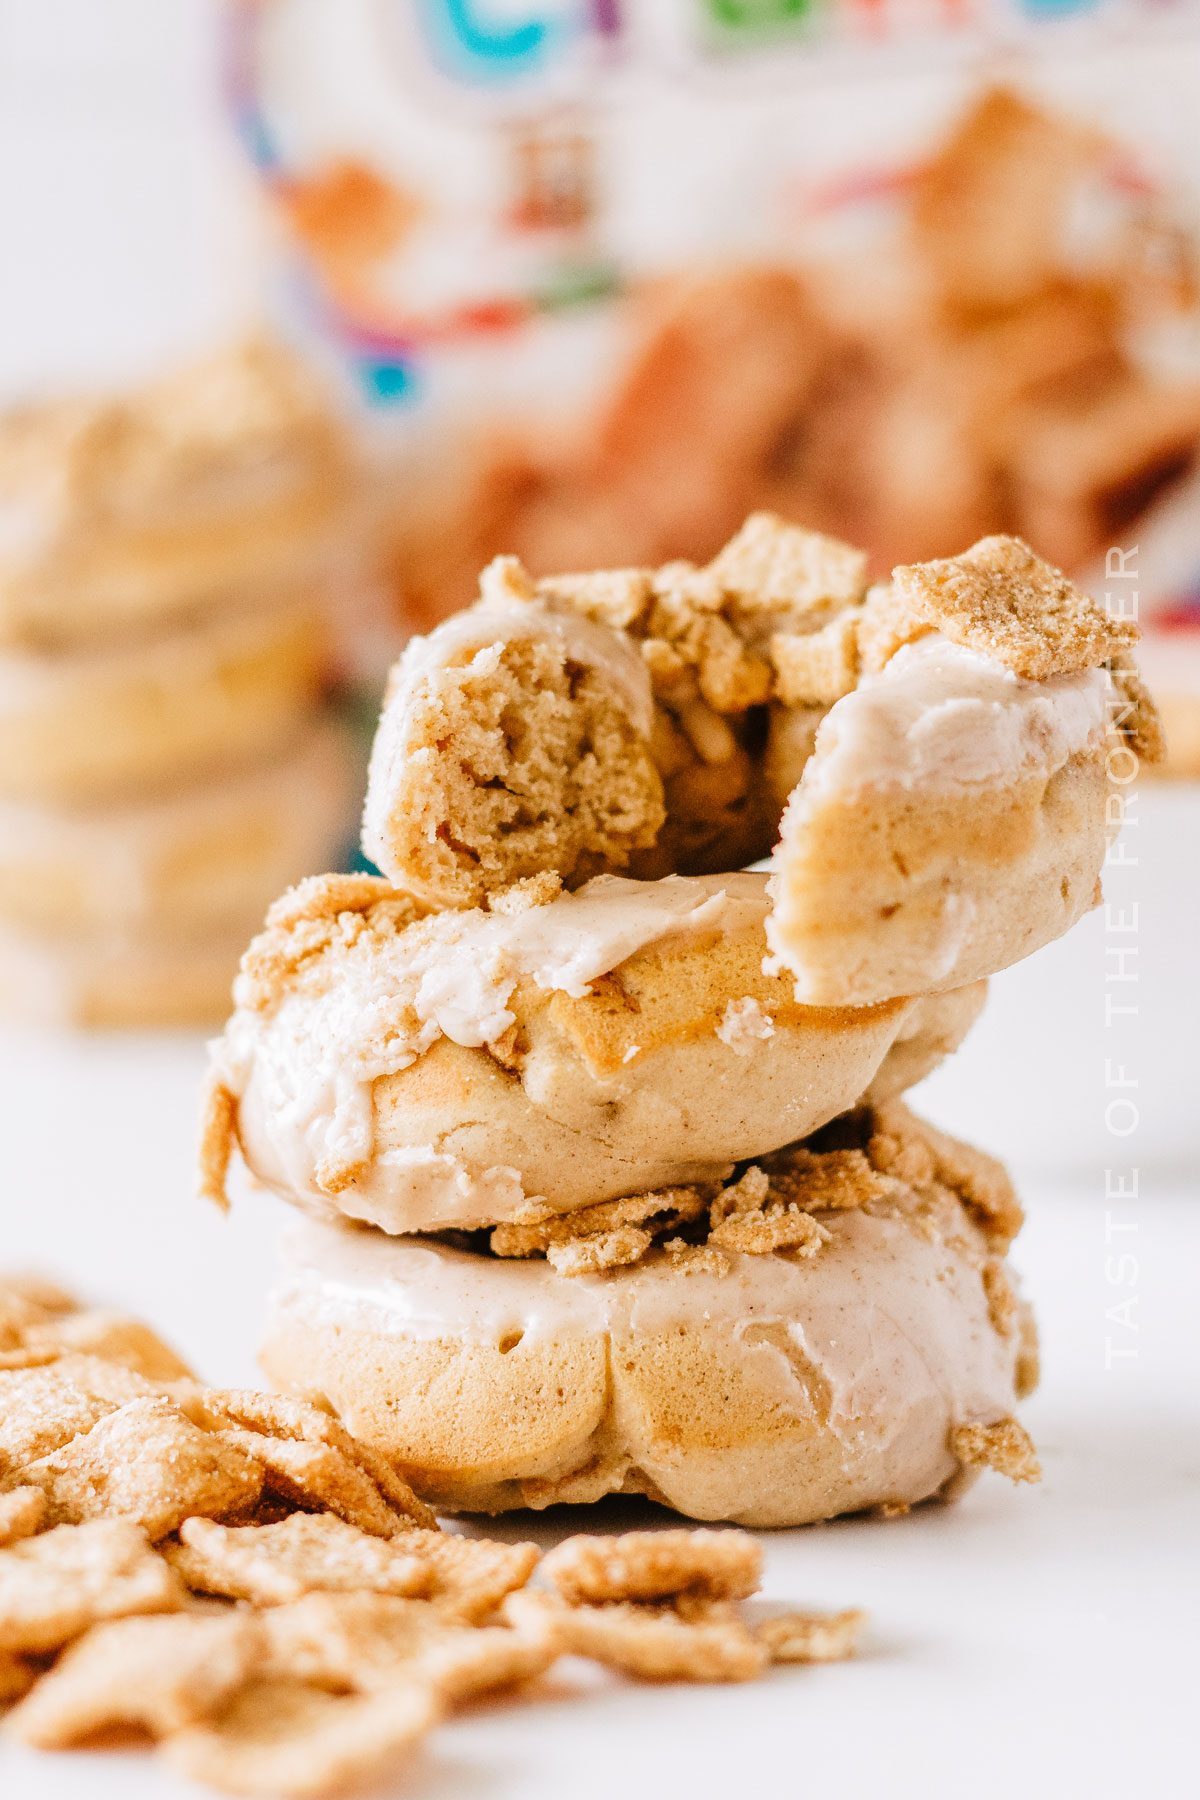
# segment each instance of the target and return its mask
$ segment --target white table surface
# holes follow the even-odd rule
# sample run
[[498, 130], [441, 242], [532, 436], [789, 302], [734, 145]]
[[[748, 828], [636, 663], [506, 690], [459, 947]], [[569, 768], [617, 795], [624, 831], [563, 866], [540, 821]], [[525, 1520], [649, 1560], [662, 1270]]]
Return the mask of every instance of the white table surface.
[[[1108, 1205], [1139, 1262], [1134, 1288], [1107, 1282], [1103, 1183], [1025, 1180], [1030, 1219], [1016, 1256], [1042, 1319], [1045, 1384], [1024, 1411], [1046, 1464], [1041, 1487], [1018, 1490], [988, 1475], [958, 1508], [922, 1510], [896, 1522], [858, 1521], [765, 1535], [768, 1596], [785, 1602], [866, 1606], [872, 1622], [863, 1657], [847, 1666], [782, 1671], [742, 1689], [651, 1689], [622, 1684], [581, 1664], [563, 1663], [539, 1702], [482, 1704], [439, 1731], [418, 1763], [388, 1791], [424, 1800], [586, 1800], [591, 1796], [722, 1795], [761, 1780], [772, 1793], [1005, 1800], [1013, 1796], [1172, 1797], [1194, 1791], [1194, 1688], [1200, 1482], [1200, 1362], [1195, 1294], [1200, 1258], [1200, 1196], [1144, 1168], [1137, 1205]], [[260, 1197], [245, 1199], [227, 1220], [190, 1197], [190, 1162], [201, 1045], [197, 1038], [68, 1038], [22, 1034], [0, 1038], [0, 1091], [4, 1096], [2, 1263], [38, 1266], [95, 1296], [142, 1312], [214, 1381], [248, 1383], [279, 1208]], [[172, 1800], [197, 1791], [166, 1776], [147, 1754], [44, 1755], [0, 1749], [3, 1800]], [[667, 1518], [648, 1506], [618, 1505], [505, 1523], [503, 1531], [537, 1537]], [[1136, 1290], [1136, 1334], [1105, 1316]], [[1105, 1335], [1138, 1353], [1105, 1369]]]

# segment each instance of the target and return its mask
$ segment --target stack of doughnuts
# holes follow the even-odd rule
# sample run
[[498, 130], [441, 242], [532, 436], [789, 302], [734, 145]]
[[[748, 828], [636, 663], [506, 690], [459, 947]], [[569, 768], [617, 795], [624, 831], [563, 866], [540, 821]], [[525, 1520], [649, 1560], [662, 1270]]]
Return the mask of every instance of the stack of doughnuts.
[[201, 1154], [204, 1190], [224, 1204], [230, 1153], [304, 1215], [287, 1234], [262, 1355], [270, 1379], [332, 1407], [442, 1509], [490, 1511], [640, 1492], [694, 1517], [775, 1526], [956, 1495], [983, 1464], [1028, 1480], [1037, 1460], [1013, 1409], [1037, 1378], [1033, 1327], [1004, 1260], [1023, 1215], [1001, 1165], [917, 1119], [902, 1096], [961, 1043], [984, 1002], [986, 977], [1066, 930], [1094, 901], [1107, 841], [1105, 754], [1115, 741], [1157, 754], [1156, 718], [1128, 657], [1133, 636], [1015, 539], [986, 540], [959, 558], [897, 570], [890, 586], [866, 591], [863, 558], [849, 547], [760, 514], [704, 569], [622, 570], [532, 583], [510, 558], [485, 570], [480, 604], [411, 644], [393, 673], [372, 757], [362, 842], [383, 874], [312, 878], [278, 900], [242, 962], [232, 1017], [214, 1052]]
[[353, 747], [322, 699], [328, 660], [326, 604], [348, 472], [341, 437], [311, 379], [278, 347], [253, 341], [121, 399], [39, 403], [0, 418], [0, 500], [5, 526], [0, 553], [0, 1012], [15, 1017], [94, 1024], [177, 1023], [221, 1017], [240, 950], [279, 888], [338, 858], [358, 779]]

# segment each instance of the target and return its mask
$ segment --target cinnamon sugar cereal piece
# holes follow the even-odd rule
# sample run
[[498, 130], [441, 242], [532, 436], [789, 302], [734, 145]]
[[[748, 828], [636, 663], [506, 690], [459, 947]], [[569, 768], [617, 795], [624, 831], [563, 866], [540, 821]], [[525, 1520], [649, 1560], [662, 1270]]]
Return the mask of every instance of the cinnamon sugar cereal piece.
[[566, 605], [587, 617], [622, 631], [636, 631], [646, 612], [652, 598], [652, 571], [640, 568], [625, 568], [574, 574], [557, 575], [536, 582], [537, 595], [553, 603]]
[[1167, 759], [1168, 747], [1161, 716], [1133, 660], [1126, 654], [1117, 654], [1108, 665], [1114, 693], [1109, 709], [1109, 729], [1119, 731], [1139, 760], [1152, 766], [1160, 765]]
[[861, 1609], [853, 1608], [833, 1613], [793, 1612], [771, 1618], [758, 1627], [757, 1637], [768, 1651], [774, 1663], [808, 1663], [844, 1660], [854, 1656], [866, 1615]]
[[837, 611], [862, 599], [866, 585], [867, 554], [836, 539], [791, 524], [767, 511], [752, 514], [704, 572], [736, 600], [743, 611], [781, 609], [801, 615]]
[[[130, 1400], [154, 1394], [153, 1386], [136, 1374], [97, 1358], [66, 1354], [54, 1356], [54, 1361], [31, 1367], [0, 1370], [0, 1454], [14, 1467], [20, 1467], [53, 1452]], [[53, 1355], [49, 1349], [30, 1354]]]
[[900, 1101], [891, 1101], [873, 1110], [874, 1131], [867, 1145], [867, 1156], [875, 1170], [893, 1175], [918, 1188], [935, 1182], [952, 1189], [983, 1230], [990, 1250], [1003, 1257], [1024, 1221], [1024, 1213], [1006, 1170], [998, 1160], [954, 1138], [918, 1118]]
[[553, 1632], [540, 1623], [523, 1630], [501, 1625], [475, 1626], [449, 1621], [430, 1603], [363, 1592], [313, 1594], [301, 1601], [271, 1610], [262, 1620], [270, 1675], [365, 1693], [386, 1689], [407, 1678], [427, 1684], [448, 1699], [462, 1701], [477, 1693], [509, 1685], [543, 1672], [558, 1652]]
[[22, 1486], [0, 1494], [0, 1549], [37, 1534], [44, 1524], [47, 1508], [46, 1496], [39, 1487]]
[[303, 923], [328, 924], [345, 913], [367, 913], [379, 902], [396, 896], [396, 890], [384, 878], [363, 873], [327, 873], [304, 878], [272, 903], [267, 912], [265, 922], [268, 928], [285, 932], [294, 930]]
[[652, 1233], [626, 1225], [610, 1232], [548, 1246], [545, 1258], [560, 1276], [572, 1277], [601, 1272], [607, 1269], [634, 1264], [641, 1259], [653, 1242]]
[[178, 1611], [183, 1603], [183, 1591], [169, 1566], [150, 1547], [143, 1532], [127, 1520], [103, 1519], [76, 1526], [66, 1524], [0, 1551], [0, 1650], [42, 1654], [54, 1651], [97, 1621], [134, 1614]]
[[762, 1168], [753, 1164], [737, 1182], [725, 1188], [711, 1205], [709, 1244], [720, 1249], [750, 1254], [767, 1254], [777, 1250], [789, 1250], [804, 1257], [816, 1254], [831, 1235], [811, 1214], [789, 1199], [773, 1199], [770, 1178]]
[[689, 564], [669, 564], [657, 571], [653, 578], [653, 602], [645, 624], [647, 636], [642, 651], [657, 695], [674, 711], [691, 696], [700, 698], [718, 715], [739, 712], [768, 700], [772, 685], [771, 666], [755, 653], [721, 612], [728, 596], [706, 571], [697, 571]]
[[131, 1370], [152, 1382], [167, 1382], [193, 1379], [191, 1370], [153, 1330], [141, 1321], [105, 1309], [82, 1309], [26, 1329], [25, 1340], [27, 1347], [73, 1351]]
[[816, 1255], [831, 1234], [810, 1214], [792, 1203], [771, 1202], [762, 1209], [732, 1214], [711, 1228], [709, 1243], [720, 1248], [751, 1255], [761, 1255], [783, 1250], [805, 1257]]
[[420, 1531], [405, 1540], [404, 1549], [421, 1557], [431, 1574], [431, 1596], [443, 1616], [476, 1623], [492, 1614], [508, 1594], [525, 1587], [541, 1555], [536, 1545], [525, 1541], [512, 1544], [433, 1531]]
[[262, 1467], [227, 1435], [199, 1430], [174, 1403], [162, 1398], [141, 1398], [124, 1405], [56, 1451], [26, 1466], [24, 1478], [45, 1490], [54, 1521], [72, 1523], [117, 1516], [137, 1523], [152, 1541], [169, 1534], [191, 1515], [225, 1517], [249, 1514], [257, 1501], [263, 1485]]
[[211, 1720], [172, 1735], [164, 1741], [162, 1755], [184, 1777], [239, 1795], [284, 1797], [288, 1800], [317, 1800], [378, 1775], [412, 1749], [436, 1722], [438, 1710], [432, 1691], [418, 1684], [391, 1687], [370, 1695], [339, 1695], [296, 1681], [261, 1680], [242, 1686]]
[[395, 1543], [369, 1534], [331, 1514], [296, 1513], [274, 1524], [228, 1527], [200, 1517], [185, 1520], [179, 1530], [180, 1544], [166, 1547], [165, 1554], [186, 1585], [195, 1592], [251, 1601], [257, 1606], [272, 1606], [298, 1600], [311, 1591], [356, 1590], [409, 1597], [426, 1595], [434, 1582], [430, 1562], [408, 1550], [406, 1537]]
[[772, 1193], [781, 1198], [793, 1200], [809, 1211], [853, 1210], [893, 1196], [895, 1185], [893, 1180], [875, 1170], [864, 1153], [858, 1150], [814, 1152], [797, 1145], [768, 1160]]
[[988, 1467], [1016, 1482], [1036, 1483], [1041, 1480], [1041, 1469], [1032, 1440], [1014, 1416], [1010, 1416], [990, 1424], [966, 1424], [955, 1427], [950, 1434], [950, 1450], [964, 1468]]
[[699, 1188], [670, 1188], [600, 1203], [555, 1215], [548, 1207], [535, 1204], [526, 1207], [515, 1221], [495, 1227], [489, 1241], [493, 1253], [504, 1258], [545, 1254], [560, 1273], [575, 1274], [637, 1261], [649, 1247], [655, 1235], [701, 1215], [709, 1201]]
[[204, 1719], [253, 1673], [262, 1658], [265, 1642], [256, 1620], [242, 1612], [210, 1616], [190, 1614], [125, 1618], [94, 1626], [60, 1658], [8, 1720], [8, 1730], [28, 1744], [43, 1748], [64, 1748], [108, 1727], [137, 1726], [158, 1739]]
[[831, 705], [855, 689], [859, 668], [858, 609], [849, 609], [812, 633], [774, 633], [769, 641], [770, 658], [775, 670], [775, 697], [787, 705]]
[[512, 1595], [505, 1604], [505, 1616], [518, 1628], [532, 1629], [539, 1622], [553, 1631], [561, 1652], [588, 1657], [641, 1679], [655, 1681], [733, 1682], [755, 1679], [767, 1665], [768, 1653], [725, 1602], [706, 1600], [687, 1604], [687, 1618], [673, 1606], [625, 1602], [576, 1606], [543, 1592], [527, 1591]]
[[577, 1536], [563, 1541], [545, 1556], [541, 1568], [563, 1599], [572, 1604], [660, 1600], [686, 1591], [716, 1599], [744, 1599], [759, 1590], [763, 1560], [761, 1545], [745, 1531], [679, 1530], [634, 1532], [617, 1537]]
[[264, 1010], [276, 1004], [289, 984], [293, 983], [305, 964], [337, 945], [349, 949], [364, 931], [395, 932], [425, 916], [428, 909], [419, 900], [380, 877], [330, 874], [306, 878], [268, 909], [264, 930], [254, 938], [244, 955], [235, 985], [236, 1004], [255, 1010]]
[[[386, 1536], [411, 1524], [436, 1529], [436, 1518], [384, 1456], [351, 1434], [337, 1419], [313, 1404], [292, 1396], [272, 1395], [250, 1390], [208, 1390], [204, 1390], [196, 1402], [206, 1423], [215, 1428], [238, 1427], [267, 1439], [323, 1446], [360, 1474], [375, 1489], [392, 1517], [388, 1529], [378, 1533]], [[332, 1473], [341, 1466], [330, 1459], [323, 1463], [313, 1460], [311, 1469], [326, 1468]], [[300, 1461], [285, 1465], [299, 1478]], [[251, 1453], [258, 1454], [266, 1448], [259, 1444]], [[347, 1481], [347, 1489], [358, 1484]]]
[[929, 634], [935, 628], [890, 584], [878, 584], [869, 590], [864, 605], [853, 613], [860, 675], [865, 675], [879, 672], [903, 646]]
[[215, 1434], [259, 1469], [265, 1491], [292, 1507], [326, 1511], [378, 1538], [386, 1539], [409, 1528], [407, 1517], [392, 1512], [369, 1477], [331, 1445], [302, 1440], [270, 1437], [248, 1430], [232, 1429]]
[[0, 1650], [0, 1710], [10, 1707], [27, 1693], [37, 1679], [40, 1672], [38, 1664], [17, 1654]]
[[693, 1245], [682, 1239], [666, 1239], [662, 1246], [673, 1266], [685, 1273], [704, 1273], [720, 1277], [726, 1276], [732, 1266], [729, 1257], [724, 1251], [710, 1245]]
[[1110, 618], [1102, 607], [1079, 591], [1060, 570], [1041, 560], [1020, 538], [998, 536], [983, 538], [959, 557], [895, 568], [892, 577], [901, 596], [922, 616], [953, 641], [1001, 663], [1021, 677], [1038, 681], [1100, 665], [1137, 640], [1138, 628], [1132, 621]]
[[1020, 1303], [1003, 1260], [999, 1258], [991, 1258], [983, 1265], [981, 1276], [988, 1306], [988, 1314], [993, 1327], [1000, 1336], [1009, 1337], [1017, 1327]]

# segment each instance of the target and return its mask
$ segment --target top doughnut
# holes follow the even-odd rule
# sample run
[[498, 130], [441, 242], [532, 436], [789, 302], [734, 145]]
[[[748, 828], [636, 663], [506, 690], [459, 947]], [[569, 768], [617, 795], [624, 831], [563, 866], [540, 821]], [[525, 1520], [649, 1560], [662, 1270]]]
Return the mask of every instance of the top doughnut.
[[960, 557], [896, 570], [892, 584], [868, 589], [864, 553], [766, 514], [756, 514], [705, 569], [683, 563], [531, 580], [514, 558], [499, 558], [483, 573], [481, 602], [410, 645], [393, 673], [373, 756], [363, 827], [363, 847], [392, 881], [435, 906], [476, 906], [517, 880], [552, 871], [572, 888], [603, 871], [645, 879], [727, 872], [775, 852], [770, 946], [806, 1004], [855, 1005], [960, 986], [1001, 968], [1062, 933], [1091, 905], [1105, 847], [1105, 731], [1152, 761], [1162, 750], [1155, 714], [1128, 660], [1137, 626], [1112, 618], [1015, 538], [987, 538]]

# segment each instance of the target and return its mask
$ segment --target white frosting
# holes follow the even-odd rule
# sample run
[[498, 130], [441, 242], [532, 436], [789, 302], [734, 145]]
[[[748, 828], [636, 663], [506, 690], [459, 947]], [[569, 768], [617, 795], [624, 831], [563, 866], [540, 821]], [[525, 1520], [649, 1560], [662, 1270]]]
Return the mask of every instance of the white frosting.
[[684, 1323], [733, 1337], [761, 1373], [764, 1358], [773, 1360], [782, 1404], [796, 1395], [796, 1376], [784, 1348], [790, 1342], [830, 1384], [832, 1429], [845, 1420], [873, 1419], [886, 1432], [889, 1412], [911, 1404], [914, 1392], [937, 1388], [953, 1418], [995, 1418], [1012, 1410], [1014, 1346], [990, 1326], [977, 1255], [966, 1252], [958, 1211], [945, 1239], [897, 1218], [854, 1210], [821, 1215], [831, 1238], [814, 1258], [733, 1255], [729, 1274], [685, 1273], [660, 1257], [598, 1275], [564, 1278], [541, 1259], [505, 1261], [436, 1244], [303, 1221], [288, 1228], [273, 1309], [318, 1330], [331, 1327], [362, 1330], [387, 1339], [439, 1339], [495, 1346], [519, 1336], [548, 1342], [608, 1333], [627, 1339], [668, 1334]]
[[802, 787], [813, 793], [869, 787], [956, 788], [1012, 779], [1035, 769], [1058, 769], [1074, 754], [1103, 741], [1108, 680], [1103, 670], [1093, 669], [1038, 682], [1023, 679], [994, 661], [934, 633], [901, 648], [879, 673], [865, 677], [856, 690], [835, 704], [818, 730], [815, 755], [806, 768]]
[[641, 657], [627, 635], [550, 602], [513, 600], [508, 603], [485, 603], [453, 616], [427, 635], [411, 639], [392, 675], [373, 749], [363, 823], [363, 847], [382, 869], [398, 877], [400, 872], [390, 867], [389, 826], [397, 784], [406, 759], [412, 753], [410, 707], [424, 684], [443, 669], [469, 663], [482, 675], [498, 666], [504, 644], [516, 641], [552, 642], [565, 656], [602, 674], [614, 703], [621, 707], [640, 736], [648, 737], [652, 728], [653, 704], [650, 677]]
[[513, 916], [475, 910], [432, 915], [391, 938], [373, 937], [317, 964], [266, 1013], [245, 1005], [245, 977], [234, 987], [238, 1009], [213, 1050], [215, 1065], [240, 1100], [238, 1132], [258, 1178], [286, 1195], [325, 1201], [319, 1171], [341, 1164], [361, 1170], [351, 1185], [339, 1187], [338, 1205], [351, 1216], [370, 1218], [414, 1216], [440, 1224], [477, 1224], [496, 1217], [495, 1197], [522, 1198], [513, 1169], [494, 1169], [473, 1176], [451, 1157], [387, 1153], [371, 1161], [374, 1137], [372, 1084], [407, 1067], [442, 1036], [473, 1048], [499, 1039], [516, 1018], [507, 1005], [519, 981], [580, 998], [598, 978], [645, 946], [685, 933], [761, 929], [767, 907], [765, 877], [738, 872], [722, 877], [670, 877], [652, 883], [604, 875], [551, 903]]

